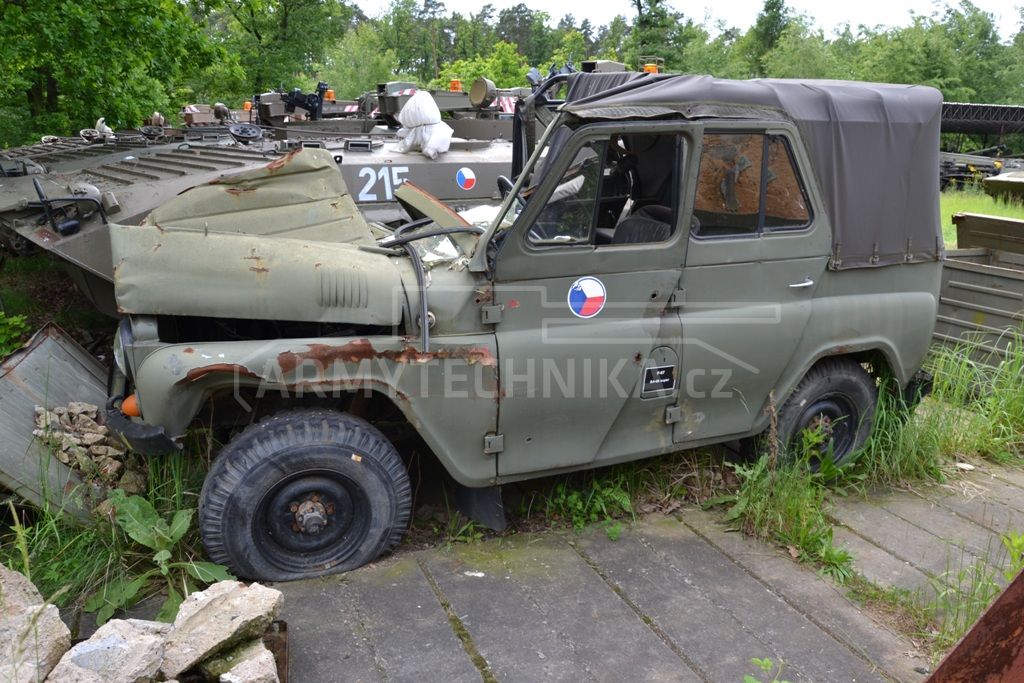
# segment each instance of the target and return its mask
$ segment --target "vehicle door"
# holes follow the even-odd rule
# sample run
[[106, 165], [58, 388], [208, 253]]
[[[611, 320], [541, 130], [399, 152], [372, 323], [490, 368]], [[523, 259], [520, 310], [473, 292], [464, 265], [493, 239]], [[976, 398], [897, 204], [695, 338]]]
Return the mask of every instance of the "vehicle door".
[[747, 432], [764, 413], [768, 397], [791, 358], [807, 324], [815, 292], [825, 272], [830, 251], [830, 228], [821, 206], [805, 154], [794, 128], [788, 126], [754, 127], [747, 124], [706, 125], [701, 143], [699, 169], [695, 177], [694, 206], [682, 282], [684, 292], [679, 310], [683, 332], [680, 418], [674, 429], [675, 442], [713, 441]]
[[687, 209], [683, 188], [697, 126], [679, 122], [592, 124], [577, 130], [557, 153], [552, 152], [537, 184], [527, 190], [529, 201], [502, 242], [494, 262], [494, 300], [501, 313], [496, 326], [500, 373], [498, 474], [505, 478], [617, 460], [672, 449], [672, 430], [665, 418], [666, 409], [676, 401], [681, 319], [670, 309], [679, 283], [688, 235], [680, 226]]

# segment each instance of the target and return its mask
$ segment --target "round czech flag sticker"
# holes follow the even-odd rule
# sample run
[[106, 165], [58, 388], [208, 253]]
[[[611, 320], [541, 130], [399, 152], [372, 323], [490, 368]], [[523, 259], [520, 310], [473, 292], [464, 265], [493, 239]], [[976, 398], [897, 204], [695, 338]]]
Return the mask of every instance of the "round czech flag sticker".
[[572, 285], [569, 290], [567, 299], [570, 310], [577, 317], [586, 319], [594, 317], [603, 309], [606, 299], [606, 289], [602, 282], [594, 277], [587, 276], [577, 279]]
[[471, 168], [463, 167], [457, 171], [456, 178], [457, 183], [460, 188], [467, 191], [472, 190], [476, 184], [476, 177], [474, 172]]

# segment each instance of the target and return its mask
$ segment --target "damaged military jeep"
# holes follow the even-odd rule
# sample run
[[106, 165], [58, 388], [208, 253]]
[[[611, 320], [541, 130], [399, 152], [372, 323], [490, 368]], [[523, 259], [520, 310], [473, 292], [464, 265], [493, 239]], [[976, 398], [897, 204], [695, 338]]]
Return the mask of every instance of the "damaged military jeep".
[[226, 426], [227, 443], [213, 463], [200, 498], [200, 527], [209, 556], [245, 578], [285, 580], [350, 570], [397, 545], [409, 521], [412, 494], [405, 464], [393, 444], [396, 425], [416, 432], [460, 486], [460, 499], [469, 513], [493, 526], [502, 525], [501, 484], [617, 463], [764, 434], [775, 407], [779, 441], [791, 445], [808, 428], [824, 434], [821, 456], [846, 461], [868, 437], [882, 376], [913, 392], [935, 322], [942, 258], [937, 179], [941, 95], [928, 87], [809, 81], [724, 81], [706, 77], [644, 75], [562, 106], [514, 180], [499, 180], [505, 201], [489, 221], [472, 222], [408, 184], [400, 190], [413, 221], [393, 230], [362, 219], [329, 154], [303, 149], [261, 168], [189, 190], [153, 212], [141, 225], [111, 225], [116, 297], [123, 318], [115, 346], [116, 369], [107, 410], [108, 425], [140, 452], [154, 455], [178, 448], [194, 419]]

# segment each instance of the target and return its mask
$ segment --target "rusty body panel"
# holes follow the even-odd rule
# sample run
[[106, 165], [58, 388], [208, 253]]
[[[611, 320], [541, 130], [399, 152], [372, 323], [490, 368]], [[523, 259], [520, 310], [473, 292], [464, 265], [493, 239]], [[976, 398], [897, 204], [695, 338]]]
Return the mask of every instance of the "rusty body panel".
[[[217, 392], [234, 392], [242, 402], [253, 396], [280, 395], [311, 398], [338, 397], [352, 392], [371, 391], [387, 395], [417, 430], [456, 480], [466, 485], [481, 486], [494, 482], [496, 460], [480, 452], [482, 435], [495, 432], [500, 389], [497, 363], [497, 348], [493, 333], [434, 336], [431, 353], [423, 353], [402, 337], [289, 339], [164, 345], [141, 358], [135, 369], [135, 387], [146, 423], [162, 425], [171, 437], [182, 436], [202, 404]], [[468, 459], [466, 453], [478, 454]]]
[[1024, 680], [1024, 572], [1021, 572], [1005, 589], [974, 626], [953, 649], [929, 678], [927, 683], [1015, 683]]

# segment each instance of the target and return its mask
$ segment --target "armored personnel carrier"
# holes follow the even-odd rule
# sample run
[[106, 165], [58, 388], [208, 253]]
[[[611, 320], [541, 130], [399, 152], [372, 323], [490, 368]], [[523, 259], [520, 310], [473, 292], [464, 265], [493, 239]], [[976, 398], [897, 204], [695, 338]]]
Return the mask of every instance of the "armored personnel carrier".
[[199, 129], [169, 131], [170, 136], [149, 139], [138, 133], [91, 141], [80, 138], [47, 138], [46, 142], [6, 151], [0, 158], [0, 245], [18, 256], [41, 248], [63, 259], [76, 283], [100, 311], [116, 316], [112, 286], [113, 269], [107, 232], [108, 221], [131, 225], [140, 223], [151, 210], [189, 188], [262, 166], [296, 149], [314, 147], [330, 152], [359, 206], [370, 219], [390, 224], [406, 217], [394, 197], [394, 190], [408, 179], [455, 206], [466, 208], [499, 201], [497, 178], [510, 170], [513, 149], [509, 139], [454, 139], [448, 152], [434, 161], [416, 152], [399, 153], [393, 132], [377, 132], [365, 135], [290, 131], [287, 140], [266, 140], [260, 127], [249, 124], [230, 125], [231, 135]]

